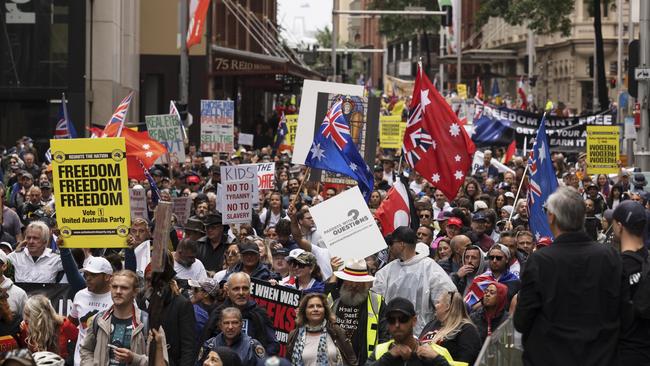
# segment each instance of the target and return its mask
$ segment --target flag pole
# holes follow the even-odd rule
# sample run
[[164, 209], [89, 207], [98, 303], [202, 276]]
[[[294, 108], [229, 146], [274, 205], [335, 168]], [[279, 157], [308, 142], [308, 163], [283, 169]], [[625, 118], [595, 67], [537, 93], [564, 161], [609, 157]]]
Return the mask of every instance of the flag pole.
[[304, 178], [300, 185], [298, 190], [298, 194], [294, 197], [290, 204], [295, 206], [295, 203], [298, 197], [299, 197], [303, 187], [304, 183], [309, 179], [311, 171], [311, 167], [307, 167]]
[[528, 170], [529, 165], [527, 163], [524, 171], [522, 175], [522, 178], [519, 185], [515, 198], [513, 210], [511, 212], [508, 221], [511, 221], [514, 213], [516, 209], [518, 199], [521, 192], [521, 189]]

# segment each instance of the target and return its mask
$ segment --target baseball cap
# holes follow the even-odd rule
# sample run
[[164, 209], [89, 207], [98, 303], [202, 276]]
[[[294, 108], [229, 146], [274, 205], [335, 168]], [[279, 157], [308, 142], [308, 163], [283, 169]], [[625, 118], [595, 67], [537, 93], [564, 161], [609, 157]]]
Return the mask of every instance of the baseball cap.
[[105, 274], [113, 274], [113, 269], [110, 263], [105, 258], [101, 257], [95, 257], [93, 256], [88, 259], [85, 264], [82, 270], [85, 272], [88, 272], [96, 274], [104, 273]]
[[484, 201], [478, 200], [474, 202], [474, 212], [476, 212], [483, 209], [487, 209], [488, 208], [487, 204]]
[[5, 248], [9, 249], [10, 252], [14, 250], [13, 246], [8, 242], [4, 241], [2, 242], [0, 242], [0, 250], [3, 250], [1, 249]]
[[199, 176], [195, 175], [191, 175], [187, 177], [186, 180], [187, 183], [199, 183], [200, 181], [200, 180]]
[[273, 249], [272, 250], [272, 256], [280, 256], [284, 257], [288, 256], [290, 252], [289, 251], [287, 248], [281, 247], [283, 248]]
[[295, 258], [296, 263], [297, 262], [307, 265], [312, 265], [316, 264], [316, 258], [312, 253], [308, 252], [304, 252], [300, 254]]
[[512, 198], [514, 199], [515, 197], [514, 193], [510, 192], [506, 192], [505, 191], [504, 196], [508, 198]]
[[458, 226], [459, 228], [463, 226], [462, 221], [460, 218], [454, 217], [450, 217], [447, 222], [447, 226]]
[[200, 281], [190, 279], [189, 281], [188, 279], [188, 286], [196, 288], [200, 288], [210, 295], [214, 295], [219, 288], [219, 283], [218, 283], [213, 279], [202, 280]]
[[51, 186], [50, 182], [45, 182], [40, 185], [41, 190], [42, 189], [52, 189], [52, 184]]
[[627, 200], [620, 203], [614, 210], [612, 214], [613, 219], [620, 222], [624, 227], [629, 228], [643, 228], [646, 224], [647, 219], [645, 210], [643, 206], [639, 203], [635, 201]]
[[239, 244], [238, 247], [241, 255], [242, 254], [249, 253], [260, 254], [258, 245], [255, 243], [251, 241], [246, 241], [244, 242]]
[[487, 219], [486, 215], [482, 212], [477, 212], [472, 216], [472, 220], [475, 221], [487, 221]]
[[416, 313], [412, 302], [407, 299], [400, 297], [396, 297], [389, 302], [386, 306], [386, 315], [394, 312], [398, 312], [406, 315], [412, 317], [416, 315]]
[[288, 261], [294, 260], [301, 254], [306, 251], [302, 250], [304, 249], [297, 248], [290, 251], [288, 256], [284, 258]]

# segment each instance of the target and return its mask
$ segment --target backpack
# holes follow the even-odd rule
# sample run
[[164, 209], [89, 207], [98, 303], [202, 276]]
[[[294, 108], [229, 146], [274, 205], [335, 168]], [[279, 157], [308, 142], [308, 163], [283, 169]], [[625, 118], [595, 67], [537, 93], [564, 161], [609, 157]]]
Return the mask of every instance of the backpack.
[[646, 319], [650, 319], [650, 255], [645, 259], [639, 254], [635, 252], [624, 252], [623, 254], [634, 259], [642, 264], [641, 277], [638, 283], [636, 291], [632, 299], [633, 304], [636, 314], [642, 318]]

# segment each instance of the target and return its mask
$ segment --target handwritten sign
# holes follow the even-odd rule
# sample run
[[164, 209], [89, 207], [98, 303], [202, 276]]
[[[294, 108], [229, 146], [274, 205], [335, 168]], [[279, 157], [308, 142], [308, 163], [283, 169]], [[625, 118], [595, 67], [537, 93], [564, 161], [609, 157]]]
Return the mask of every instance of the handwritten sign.
[[273, 189], [274, 187], [275, 167], [275, 163], [257, 163], [258, 189]]
[[[149, 136], [164, 145], [169, 153], [169, 157], [174, 161], [183, 162], [185, 161], [185, 148], [183, 140], [183, 135], [178, 115], [174, 114], [167, 115], [155, 115], [145, 116], [145, 120]], [[161, 157], [161, 162], [167, 163], [166, 157]]]
[[201, 125], [200, 148], [202, 152], [232, 152], [234, 144], [233, 133], [234, 135], [234, 102], [225, 100], [201, 100]]

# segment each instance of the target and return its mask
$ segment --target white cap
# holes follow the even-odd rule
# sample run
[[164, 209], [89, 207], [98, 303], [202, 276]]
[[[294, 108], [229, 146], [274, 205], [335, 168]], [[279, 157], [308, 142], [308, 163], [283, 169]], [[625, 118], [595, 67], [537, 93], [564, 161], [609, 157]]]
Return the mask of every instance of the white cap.
[[292, 259], [294, 259], [294, 260], [301, 254], [305, 252], [303, 249], [297, 248], [290, 251], [288, 256], [284, 258], [288, 261]]
[[482, 209], [487, 209], [488, 207], [487, 205], [484, 201], [478, 200], [474, 202], [474, 212], [478, 211]]
[[94, 257], [94, 256], [87, 259], [86, 263], [82, 270], [86, 272], [97, 274], [103, 273], [104, 274], [108, 274], [113, 275], [113, 269], [110, 263], [105, 258], [101, 257]]
[[505, 197], [512, 198], [514, 199], [515, 197], [514, 193], [510, 192], [505, 192], [504, 195]]

